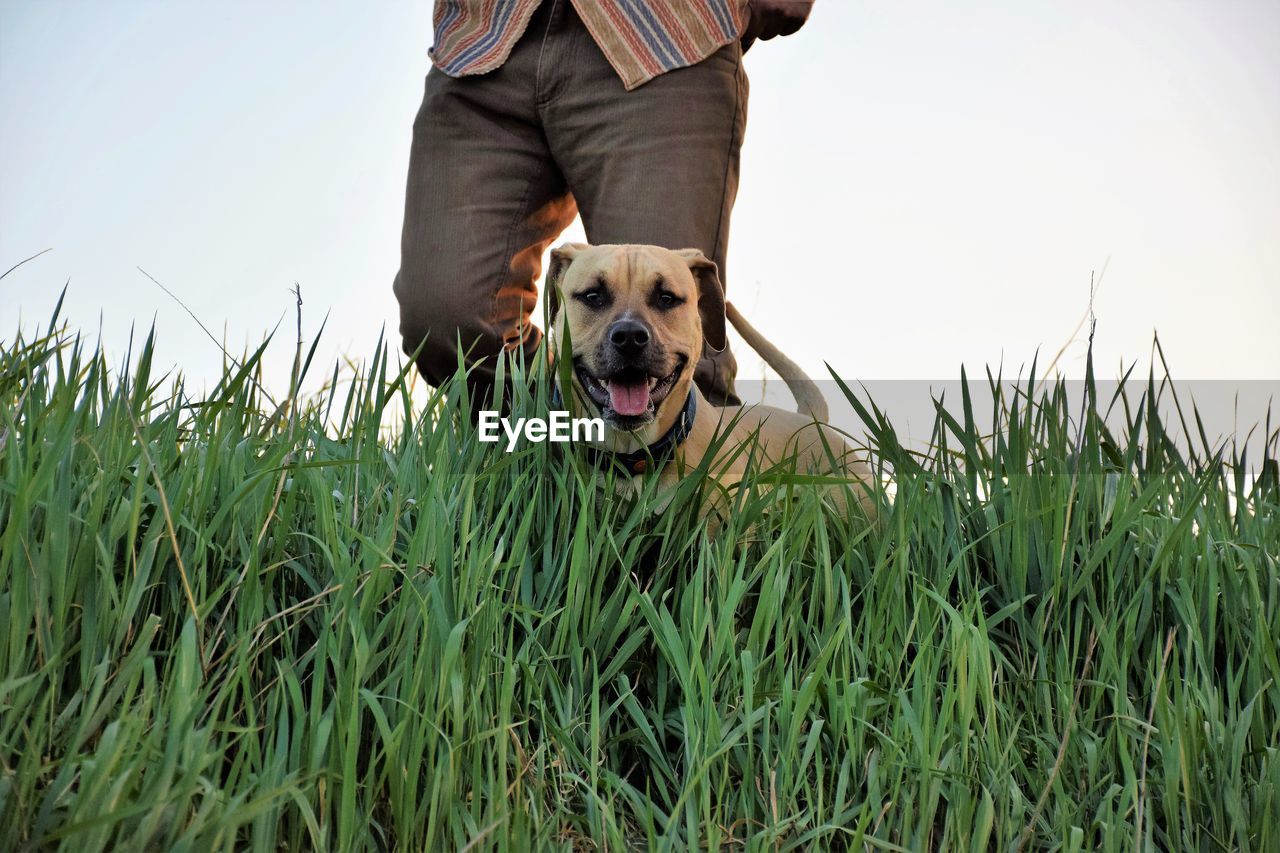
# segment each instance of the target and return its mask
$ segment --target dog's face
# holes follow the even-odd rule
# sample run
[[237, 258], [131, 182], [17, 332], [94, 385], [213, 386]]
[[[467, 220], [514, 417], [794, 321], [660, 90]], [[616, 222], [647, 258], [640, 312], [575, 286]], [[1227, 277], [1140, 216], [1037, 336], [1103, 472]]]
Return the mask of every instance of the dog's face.
[[611, 427], [632, 433], [656, 422], [666, 428], [683, 407], [704, 342], [716, 350], [724, 347], [725, 326], [723, 293], [715, 265], [696, 250], [674, 251], [651, 246], [594, 246], [567, 244], [553, 251], [546, 281], [553, 305], [553, 347], [563, 341], [566, 328], [570, 335], [573, 378], [587, 400]]

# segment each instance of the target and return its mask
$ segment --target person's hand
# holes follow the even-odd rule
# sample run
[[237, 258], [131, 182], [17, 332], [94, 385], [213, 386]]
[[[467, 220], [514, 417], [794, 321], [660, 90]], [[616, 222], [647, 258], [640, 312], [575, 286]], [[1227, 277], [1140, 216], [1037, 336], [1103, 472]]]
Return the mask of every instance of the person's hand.
[[786, 36], [792, 34], [801, 28], [809, 16], [814, 0], [751, 0], [750, 5], [751, 15], [750, 20], [742, 37], [742, 48], [745, 52], [757, 39], [768, 40], [778, 36]]

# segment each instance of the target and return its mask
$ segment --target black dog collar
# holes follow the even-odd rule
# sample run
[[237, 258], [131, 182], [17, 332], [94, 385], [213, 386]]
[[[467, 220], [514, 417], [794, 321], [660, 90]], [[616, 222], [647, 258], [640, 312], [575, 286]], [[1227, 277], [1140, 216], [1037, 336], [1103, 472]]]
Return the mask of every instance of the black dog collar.
[[[687, 437], [691, 430], [696, 412], [696, 391], [691, 388], [684, 406], [672, 427], [654, 443], [636, 451], [623, 453], [604, 450], [588, 445], [583, 446], [586, 455], [598, 469], [606, 471], [612, 468], [632, 477], [640, 475], [668, 461], [673, 452]], [[564, 404], [558, 385], [553, 388], [552, 405], [557, 406]]]

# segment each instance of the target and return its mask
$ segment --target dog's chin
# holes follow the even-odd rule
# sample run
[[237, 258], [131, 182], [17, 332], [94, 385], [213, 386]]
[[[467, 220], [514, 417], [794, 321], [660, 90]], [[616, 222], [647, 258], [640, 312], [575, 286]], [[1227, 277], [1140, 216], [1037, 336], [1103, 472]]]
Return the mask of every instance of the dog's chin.
[[574, 359], [574, 376], [577, 383], [608, 426], [626, 432], [635, 432], [656, 421], [658, 411], [668, 398], [688, 363], [687, 357], [682, 355], [677, 358], [674, 368], [669, 373], [655, 376], [649, 371], [634, 367], [624, 367], [601, 377], [588, 369], [581, 359]]

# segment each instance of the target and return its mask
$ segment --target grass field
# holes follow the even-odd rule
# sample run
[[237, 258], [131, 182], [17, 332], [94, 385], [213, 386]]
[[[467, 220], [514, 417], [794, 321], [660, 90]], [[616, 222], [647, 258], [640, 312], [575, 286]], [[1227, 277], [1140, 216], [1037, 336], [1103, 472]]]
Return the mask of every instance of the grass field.
[[[383, 350], [367, 372], [285, 413], [255, 382], [259, 351], [198, 399], [152, 368], [150, 341], [138, 344], [126, 368], [51, 329], [50, 336], [9, 340], [0, 359], [0, 847], [7, 849], [456, 849], [749, 847], [753, 849], [1280, 849], [1280, 491], [1275, 430], [1254, 437], [1266, 464], [1247, 479], [1233, 447], [1177, 452], [1151, 406], [1152, 382], [1128, 382], [1122, 397], [1070, 412], [1059, 387], [1000, 401], [996, 439], [981, 439], [967, 399], [939, 408], [934, 453], [908, 454], [884, 420], [868, 410], [876, 460], [893, 479], [878, 528], [832, 512], [808, 484], [765, 473], [776, 489], [744, 488], [728, 530], [709, 542], [691, 510], [707, 482], [692, 477], [663, 516], [605, 495], [579, 460], [543, 443], [505, 454], [463, 427], [457, 402], [441, 394], [415, 409]], [[1109, 432], [1098, 415], [1113, 405], [1125, 413], [1125, 427]], [[379, 428], [395, 410], [410, 418], [412, 429]], [[520, 396], [516, 411], [545, 412], [546, 403]]]

